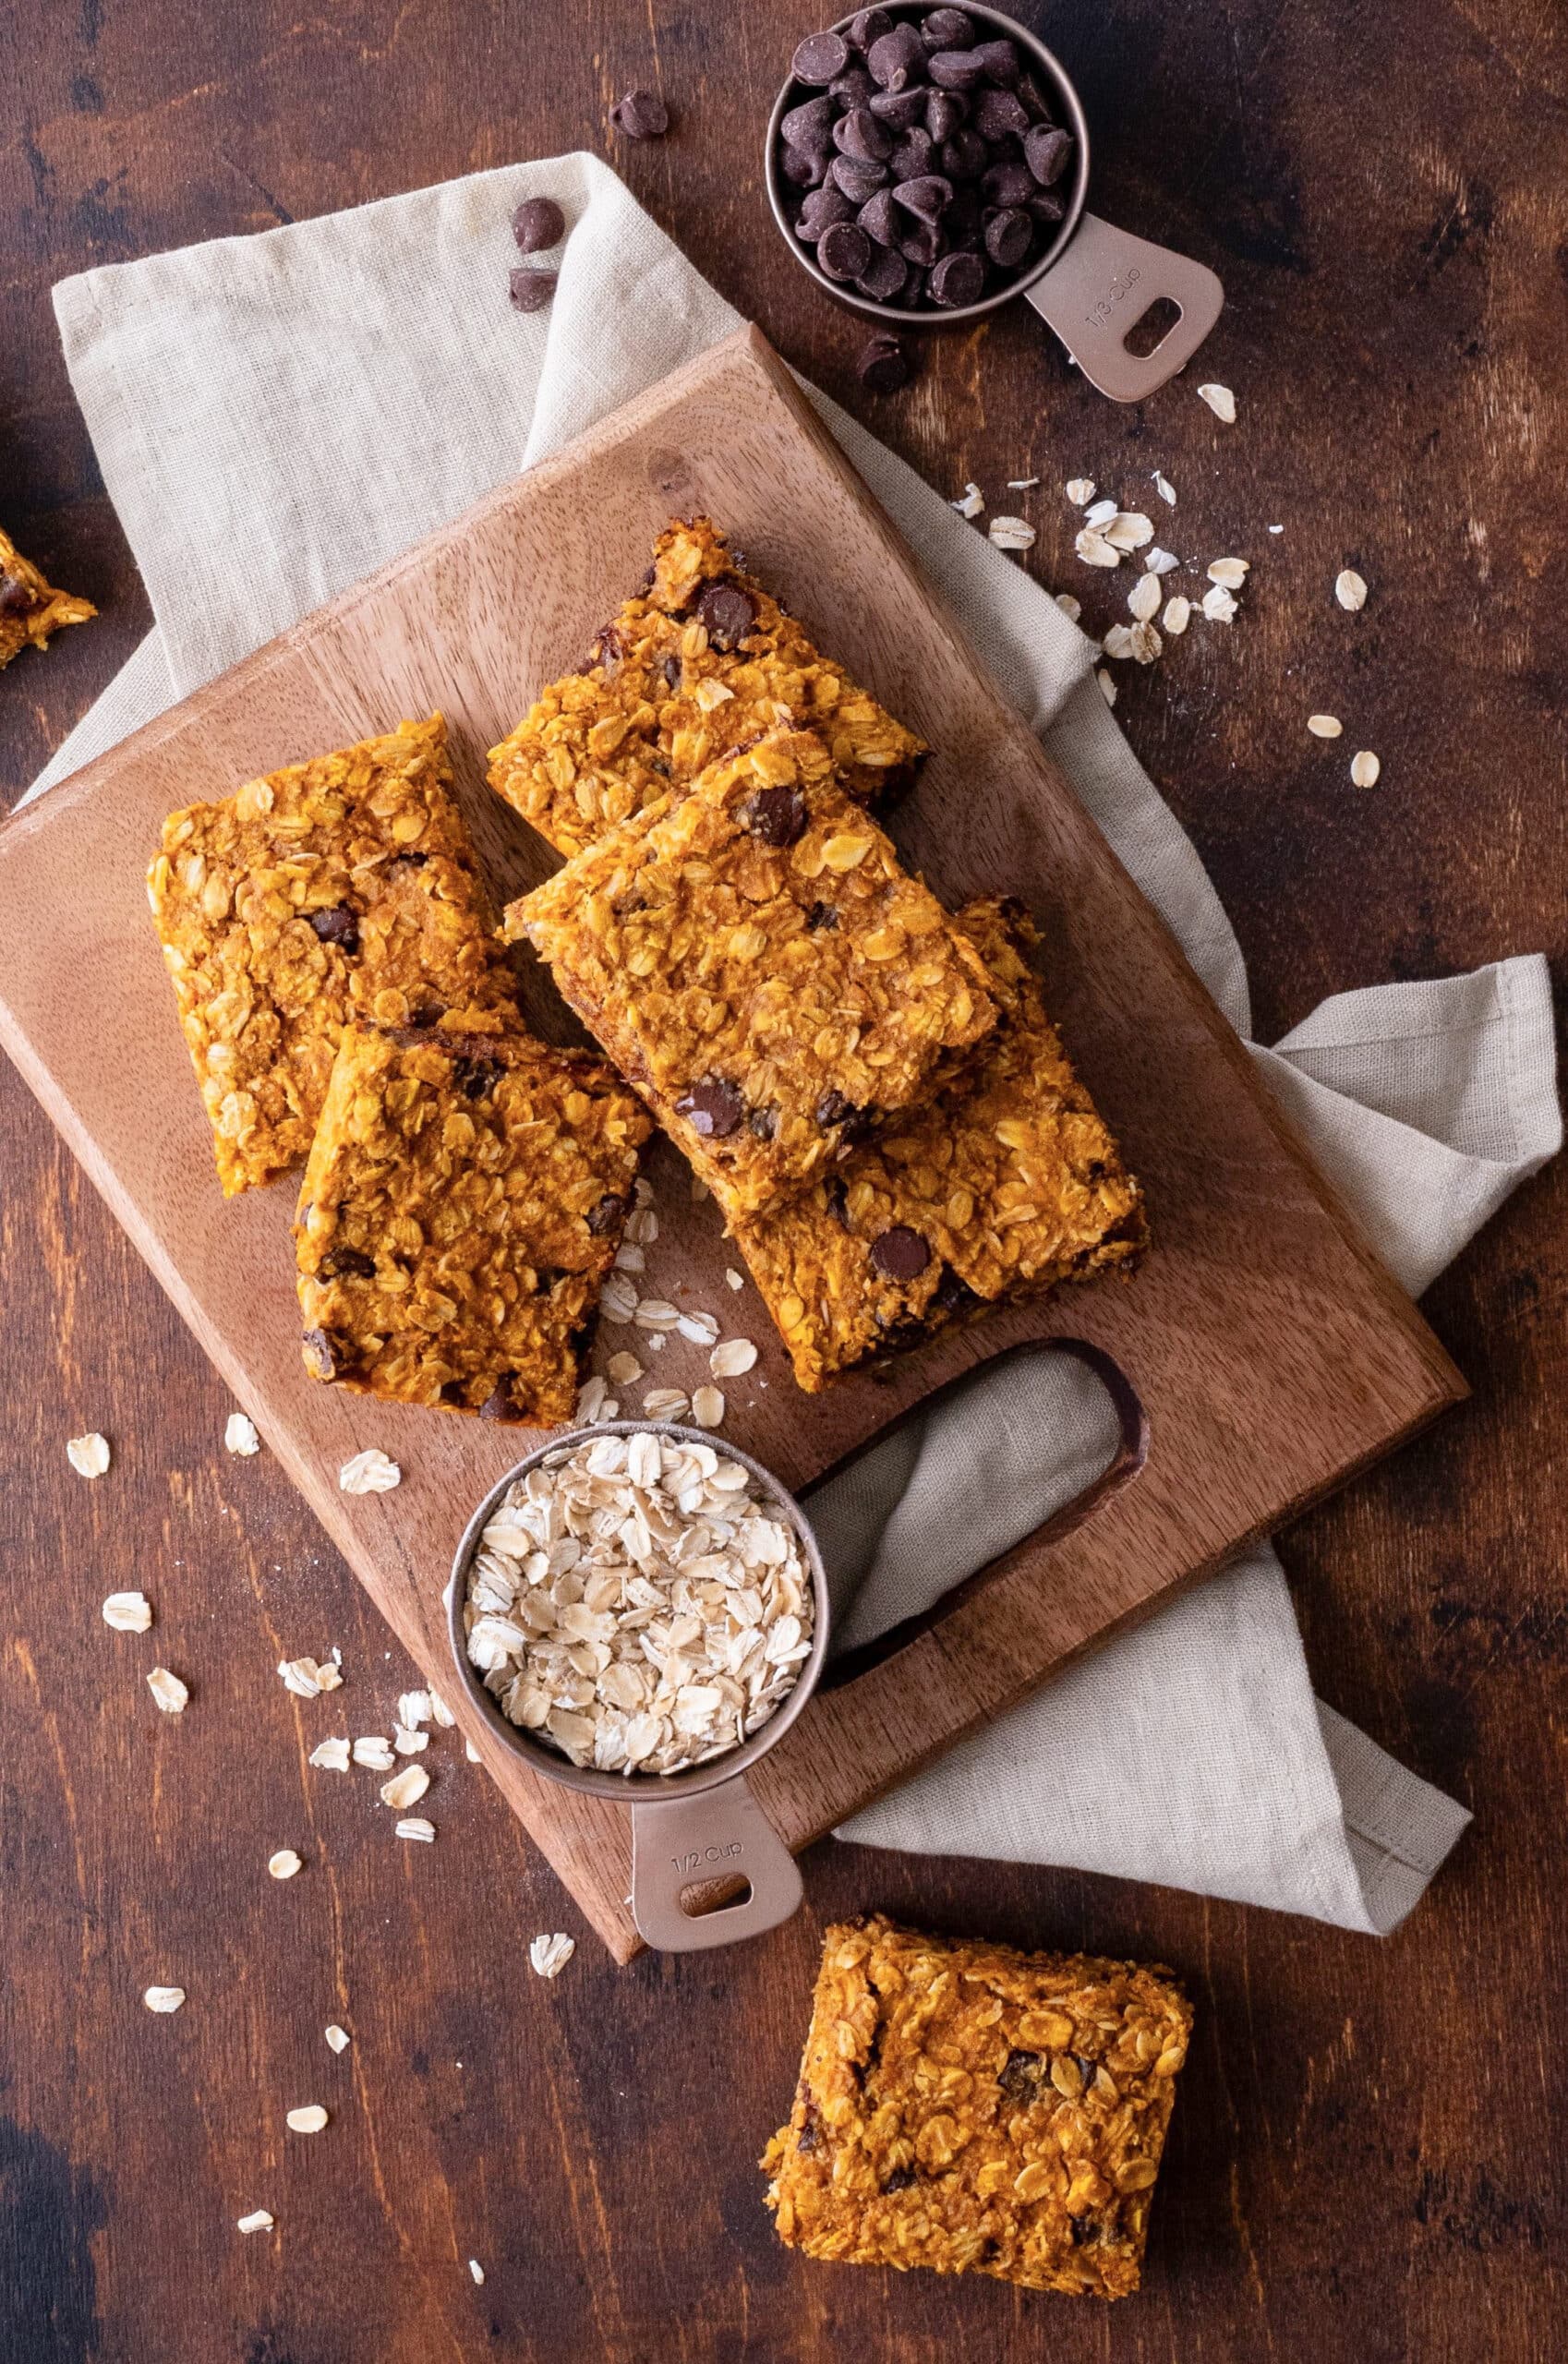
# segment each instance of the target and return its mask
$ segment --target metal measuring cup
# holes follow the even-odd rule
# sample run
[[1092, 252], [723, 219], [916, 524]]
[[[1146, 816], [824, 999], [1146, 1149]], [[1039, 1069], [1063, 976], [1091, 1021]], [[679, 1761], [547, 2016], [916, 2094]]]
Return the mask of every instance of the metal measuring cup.
[[[489, 1490], [469, 1521], [457, 1550], [446, 1595], [451, 1646], [459, 1682], [501, 1743], [543, 1779], [631, 1809], [633, 1827], [632, 1914], [639, 1933], [651, 1947], [669, 1951], [701, 1950], [758, 1935], [791, 1917], [803, 1890], [798, 1867], [749, 1789], [747, 1772], [790, 1730], [814, 1692], [826, 1660], [830, 1619], [826, 1577], [817, 1545], [799, 1504], [766, 1466], [750, 1454], [707, 1432], [676, 1423], [646, 1420], [601, 1423], [553, 1437], [513, 1466]], [[708, 1764], [670, 1775], [606, 1772], [578, 1767], [507, 1719], [468, 1659], [464, 1615], [470, 1567], [482, 1534], [513, 1485], [549, 1457], [604, 1436], [633, 1436], [643, 1432], [668, 1441], [707, 1446], [747, 1469], [760, 1495], [794, 1531], [811, 1578], [814, 1610], [813, 1643], [793, 1688], [767, 1722], [745, 1743]], [[681, 1894], [693, 1886], [737, 1876], [749, 1882], [749, 1896], [696, 1914], [682, 1909]]]
[[[779, 172], [780, 124], [786, 111], [814, 92], [790, 78], [781, 90], [768, 122], [765, 167], [768, 199], [776, 222], [795, 260], [835, 299], [876, 322], [926, 330], [977, 321], [1020, 295], [1050, 324], [1089, 381], [1113, 400], [1143, 401], [1184, 368], [1217, 320], [1224, 297], [1217, 274], [1195, 260], [1120, 230], [1085, 209], [1090, 174], [1090, 142], [1085, 115], [1074, 86], [1055, 54], [1012, 17], [969, 0], [921, 0], [887, 9], [896, 21], [917, 21], [935, 5], [958, 6], [992, 37], [1007, 37], [1018, 46], [1076, 144], [1074, 174], [1064, 216], [1049, 246], [1014, 278], [971, 307], [914, 311], [868, 299], [826, 275], [792, 229]], [[1164, 298], [1180, 315], [1148, 354], [1134, 354], [1125, 342], [1152, 305]], [[854, 19], [851, 14], [830, 29], [842, 35]]]

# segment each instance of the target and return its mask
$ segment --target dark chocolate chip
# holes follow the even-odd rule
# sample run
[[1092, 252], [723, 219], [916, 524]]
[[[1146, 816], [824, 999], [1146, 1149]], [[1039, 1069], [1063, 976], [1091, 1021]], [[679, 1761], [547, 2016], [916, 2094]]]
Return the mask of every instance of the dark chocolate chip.
[[421, 1031], [431, 1029], [437, 1025], [443, 1012], [439, 1006], [422, 1006], [410, 1012], [409, 1023], [412, 1028]]
[[1036, 2098], [1048, 2074], [1046, 2056], [1040, 2053], [1012, 2049], [997, 2076], [997, 2081], [1003, 2092], [1017, 2100], [1029, 2101]]
[[867, 63], [874, 79], [885, 89], [894, 90], [904, 90], [923, 66], [925, 53], [918, 33], [911, 24], [899, 23], [871, 44], [867, 54]]
[[827, 1177], [824, 1185], [824, 1197], [826, 1213], [842, 1228], [848, 1230], [850, 1226], [847, 1203], [848, 1194], [847, 1187], [841, 1176], [835, 1175]]
[[742, 817], [749, 832], [770, 849], [783, 850], [796, 843], [805, 831], [810, 817], [805, 801], [796, 788], [782, 784], [766, 788], [756, 792], [743, 806]]
[[799, 43], [791, 57], [791, 72], [798, 80], [812, 86], [826, 86], [845, 71], [850, 56], [848, 45], [841, 37], [830, 30], [810, 34]]
[[847, 158], [840, 154], [835, 157], [829, 169], [831, 180], [858, 205], [865, 203], [888, 179], [887, 167], [883, 164]]
[[828, 87], [828, 95], [846, 111], [867, 106], [875, 91], [875, 86], [863, 66], [852, 65]]
[[950, 1265], [945, 1264], [933, 1294], [932, 1305], [950, 1316], [965, 1315], [979, 1306], [982, 1301], [976, 1293]]
[[728, 1137], [738, 1129], [745, 1114], [745, 1102], [737, 1085], [726, 1079], [709, 1076], [699, 1080], [676, 1104], [676, 1112], [685, 1117], [698, 1135], [705, 1139]]
[[928, 1243], [918, 1232], [906, 1225], [896, 1225], [882, 1234], [873, 1242], [869, 1252], [872, 1265], [886, 1277], [897, 1281], [909, 1281], [917, 1278], [925, 1269], [930, 1260], [931, 1251]]
[[983, 211], [978, 191], [971, 183], [956, 187], [953, 203], [943, 218], [942, 225], [951, 246], [979, 250]]
[[359, 948], [358, 917], [345, 903], [316, 911], [309, 915], [311, 926], [321, 942], [336, 946], [346, 954], [356, 953]]
[[1061, 195], [1055, 189], [1042, 189], [1026, 201], [1026, 209], [1037, 222], [1054, 225], [1065, 219], [1066, 204]]
[[[889, 393], [898, 391], [910, 381], [911, 368], [907, 350], [898, 338], [890, 334], [876, 334], [867, 341], [859, 356], [856, 369], [861, 382], [873, 392]], [[908, 272], [900, 259], [894, 256], [891, 260], [898, 262], [900, 273], [899, 292], [902, 292]]]
[[754, 1109], [747, 1119], [748, 1130], [760, 1141], [770, 1142], [776, 1139], [778, 1127], [778, 1111], [777, 1106], [770, 1106]]
[[491, 1393], [479, 1406], [479, 1417], [483, 1419], [507, 1421], [519, 1417], [513, 1401], [513, 1373], [503, 1372], [498, 1377]]
[[33, 595], [22, 578], [8, 572], [0, 573], [0, 614], [14, 616], [28, 612], [33, 604]]
[[987, 77], [983, 50], [971, 48], [938, 52], [931, 54], [929, 70], [932, 81], [943, 90], [970, 90], [979, 86]]
[[[909, 266], [900, 256], [887, 247], [878, 247], [867, 270], [855, 283], [859, 292], [878, 302], [891, 303], [902, 294], [908, 277]], [[862, 383], [872, 384], [862, 366], [860, 372]], [[909, 373], [906, 368], [897, 382], [901, 384]], [[889, 386], [873, 389], [889, 392]]]
[[345, 1278], [374, 1278], [377, 1269], [375, 1259], [345, 1244], [330, 1248], [323, 1257], [318, 1269], [319, 1277], [328, 1280]]
[[822, 146], [830, 139], [837, 110], [827, 96], [819, 96], [787, 112], [780, 121], [781, 136], [786, 144], [808, 149]]
[[1017, 209], [1006, 209], [994, 213], [984, 228], [984, 247], [992, 260], [1004, 269], [1011, 269], [1021, 263], [1033, 240], [1034, 225], [1029, 212]]
[[793, 186], [811, 190], [820, 187], [826, 179], [833, 159], [834, 151], [826, 147], [806, 149], [786, 146], [781, 152], [779, 170], [784, 179]]
[[895, 91], [876, 90], [868, 103], [872, 113], [882, 122], [896, 132], [904, 130], [922, 121], [927, 111], [930, 94], [921, 86]]
[[834, 143], [840, 154], [862, 163], [886, 163], [891, 156], [895, 144], [894, 134], [871, 113], [867, 106], [850, 111], [835, 125], [833, 135]]
[[438, 1401], [440, 1405], [452, 1407], [464, 1406], [466, 1401], [465, 1383], [461, 1380], [454, 1380], [443, 1383], [439, 1391]]
[[919, 219], [929, 223], [936, 221], [953, 199], [952, 182], [939, 175], [929, 174], [894, 185], [892, 193], [898, 203]]
[[622, 1194], [606, 1193], [597, 1200], [585, 1216], [586, 1226], [592, 1236], [602, 1236], [616, 1230], [625, 1216], [628, 1202]]
[[1025, 133], [1023, 142], [1025, 159], [1032, 176], [1039, 184], [1048, 187], [1058, 181], [1066, 171], [1076, 145], [1070, 134], [1054, 126], [1037, 124]]
[[452, 1081], [464, 1097], [470, 1101], [477, 1101], [491, 1092], [504, 1071], [501, 1062], [489, 1058], [461, 1055], [454, 1058], [452, 1064]]
[[[912, 310], [923, 307], [926, 301], [927, 273], [923, 269], [917, 267], [911, 261], [902, 298], [902, 308]], [[907, 244], [901, 251], [907, 253]]]
[[544, 250], [560, 243], [565, 234], [565, 218], [561, 208], [553, 199], [539, 197], [525, 199], [517, 206], [512, 216], [512, 227], [516, 245], [525, 255]]
[[1006, 208], [1026, 205], [1031, 199], [1038, 195], [1038, 187], [1027, 166], [1022, 162], [1005, 162], [992, 166], [983, 176], [982, 190], [987, 203], [995, 208]]
[[934, 140], [939, 142], [947, 139], [967, 120], [967, 102], [955, 92], [935, 90], [924, 95], [924, 126]]
[[990, 83], [1009, 87], [1017, 83], [1023, 68], [1017, 46], [1008, 39], [996, 39], [983, 43], [972, 53], [981, 62], [984, 77]]
[[[862, 228], [879, 246], [891, 247], [897, 244], [905, 225], [898, 211], [890, 189], [885, 188], [875, 193], [856, 216]], [[836, 189], [834, 196], [842, 196]]]
[[519, 266], [511, 271], [509, 283], [511, 303], [518, 311], [527, 314], [537, 313], [549, 305], [557, 289], [559, 275], [555, 271]]
[[935, 263], [947, 252], [947, 241], [940, 227], [934, 223], [920, 222], [913, 224], [899, 242], [899, 250], [908, 262], [923, 271]]
[[839, 1128], [846, 1142], [861, 1136], [869, 1127], [870, 1112], [860, 1107], [836, 1088], [830, 1088], [822, 1097], [814, 1111], [816, 1124], [824, 1130]]
[[608, 680], [613, 680], [619, 671], [625, 655], [625, 648], [614, 625], [608, 623], [600, 627], [590, 647], [587, 662], [589, 667], [598, 666], [602, 668]]
[[984, 286], [984, 268], [978, 257], [971, 252], [961, 251], [945, 256], [933, 269], [930, 289], [933, 301], [945, 308], [961, 308], [980, 301]]
[[314, 1329], [304, 1332], [302, 1344], [307, 1369], [318, 1381], [332, 1381], [341, 1377], [352, 1360], [352, 1349], [337, 1334], [323, 1329]]
[[682, 683], [682, 663], [679, 656], [669, 652], [662, 660], [661, 670], [667, 688], [673, 693], [679, 693]]
[[627, 94], [609, 110], [609, 120], [612, 127], [629, 138], [639, 140], [662, 137], [669, 129], [669, 115], [665, 103], [656, 94], [641, 89]]
[[934, 156], [934, 143], [923, 127], [915, 127], [900, 137], [887, 159], [890, 174], [897, 182], [919, 178], [931, 172]]
[[893, 2193], [909, 2189], [917, 2181], [916, 2170], [911, 2166], [902, 2166], [893, 2169], [881, 2189], [886, 2193]]
[[942, 173], [955, 183], [971, 180], [986, 168], [989, 153], [983, 141], [976, 132], [966, 127], [960, 127], [942, 142], [938, 153]]
[[893, 19], [886, 8], [869, 7], [859, 12], [847, 29], [845, 38], [852, 50], [863, 54], [878, 40], [893, 30]]
[[808, 932], [835, 931], [839, 923], [839, 915], [836, 906], [822, 900], [816, 900], [806, 912], [805, 924]]
[[814, 242], [836, 222], [847, 222], [856, 218], [856, 210], [850, 199], [834, 185], [811, 191], [802, 202], [797, 228], [799, 235], [808, 242]]
[[755, 602], [745, 589], [734, 583], [721, 580], [708, 583], [696, 601], [694, 614], [706, 631], [710, 645], [722, 651], [734, 651], [752, 630], [756, 615]]
[[950, 51], [966, 49], [975, 44], [977, 34], [973, 21], [959, 9], [947, 7], [930, 9], [921, 21], [919, 29], [925, 46], [934, 51]]
[[971, 113], [971, 126], [985, 140], [994, 142], [1024, 136], [1030, 130], [1030, 119], [1019, 98], [1010, 90], [989, 88], [978, 92]]
[[[861, 276], [869, 265], [873, 250], [871, 239], [858, 223], [834, 223], [821, 235], [817, 247], [818, 260], [822, 270], [829, 278], [841, 283], [852, 281]], [[868, 190], [868, 199], [875, 190]]]

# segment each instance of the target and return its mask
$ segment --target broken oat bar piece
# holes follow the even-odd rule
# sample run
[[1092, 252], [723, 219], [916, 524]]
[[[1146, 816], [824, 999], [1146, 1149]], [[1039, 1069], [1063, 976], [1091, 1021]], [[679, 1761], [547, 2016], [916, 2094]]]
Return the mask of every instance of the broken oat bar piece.
[[0, 528], [0, 670], [28, 645], [42, 649], [56, 628], [94, 619], [98, 611], [89, 601], [54, 589], [38, 568], [21, 555], [4, 530]]
[[814, 646], [802, 627], [745, 569], [709, 519], [668, 526], [657, 541], [647, 582], [599, 633], [586, 668], [549, 686], [508, 739], [491, 752], [489, 779], [495, 790], [563, 854], [573, 855], [611, 826], [689, 783], [707, 764], [786, 718], [816, 730], [829, 749], [849, 795], [870, 806], [891, 802], [909, 789], [928, 748]]
[[514, 1015], [514, 978], [498, 944], [465, 826], [455, 802], [440, 715], [245, 784], [233, 796], [171, 814], [149, 874], [149, 898], [214, 1139], [219, 1176], [226, 1194], [270, 1182], [308, 1155], [343, 1028], [351, 1014], [383, 1024], [436, 1023], [449, 1008], [479, 1007]]
[[602, 1279], [617, 1250], [649, 1120], [638, 1103], [595, 1055], [554, 1050], [482, 1010], [452, 1012], [439, 1028], [382, 1030], [352, 1022], [344, 1030], [305, 1176], [295, 1226], [306, 1366], [312, 1376], [379, 1396], [544, 1427], [570, 1420]]
[[987, 1303], [1043, 1294], [1059, 1282], [1133, 1265], [1146, 1246], [1147, 1226], [1140, 1184], [1125, 1170], [1116, 1143], [1070, 1067], [1027, 958], [1038, 939], [1029, 916], [1019, 904], [989, 898], [960, 910], [955, 921], [982, 954], [1001, 1019], [970, 1067], [941, 1092], [774, 1210], [735, 1223], [732, 1235], [790, 1350], [798, 1384], [814, 1393], [847, 1369], [921, 1344], [951, 1321], [978, 1314]]
[[1138, 2288], [1152, 2194], [1193, 2014], [1165, 1971], [1116, 1960], [1022, 1953], [1000, 1945], [921, 1936], [877, 1916], [827, 1928], [797, 2094], [790, 2121], [771, 2141], [761, 2163], [773, 2177], [766, 2195], [781, 2239], [818, 2259], [986, 2274], [1032, 2287], [1114, 2299]]
[[730, 1218], [759, 1213], [940, 1084], [995, 1021], [983, 959], [921, 882], [905, 872], [886, 833], [842, 790], [829, 750], [814, 733], [780, 728], [710, 766], [684, 796], [621, 824], [506, 912], [507, 934], [527, 938], [550, 964], [561, 990], [681, 1147]]

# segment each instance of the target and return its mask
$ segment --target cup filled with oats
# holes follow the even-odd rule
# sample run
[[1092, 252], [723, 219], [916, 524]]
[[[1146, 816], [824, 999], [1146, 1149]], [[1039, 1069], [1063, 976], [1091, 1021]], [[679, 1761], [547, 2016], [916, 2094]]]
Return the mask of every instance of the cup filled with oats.
[[[664, 1950], [694, 1950], [730, 1943], [775, 1926], [797, 1910], [802, 1887], [796, 1865], [748, 1787], [747, 1773], [801, 1714], [823, 1670], [829, 1627], [826, 1580], [817, 1546], [799, 1504], [759, 1461], [700, 1430], [672, 1423], [615, 1421], [584, 1429], [543, 1445], [504, 1476], [478, 1505], [458, 1548], [447, 1598], [452, 1650], [460, 1680], [500, 1739], [541, 1776], [633, 1809], [633, 1917], [645, 1941]], [[691, 1910], [683, 1898], [740, 1881], [744, 1892], [707, 1909]]]

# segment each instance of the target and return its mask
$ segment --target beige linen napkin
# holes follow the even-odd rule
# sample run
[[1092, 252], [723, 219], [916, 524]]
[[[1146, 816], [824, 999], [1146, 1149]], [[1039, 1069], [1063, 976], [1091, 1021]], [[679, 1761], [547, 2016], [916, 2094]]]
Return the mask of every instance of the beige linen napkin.
[[[145, 578], [157, 627], [35, 783], [34, 794], [737, 326], [738, 320], [597, 160], [580, 154], [490, 172], [333, 217], [87, 272], [54, 291], [67, 360], [105, 480]], [[1057, 1682], [848, 1827], [845, 1836], [896, 1847], [1080, 1865], [1386, 1931], [1407, 1911], [1468, 1818], [1313, 1698], [1283, 1574], [1265, 1548]], [[1272, 1052], [1253, 1046], [1262, 1069], [1406, 1286], [1421, 1288], [1561, 1140], [1544, 964], [1522, 958], [1446, 983], [1340, 995]], [[878, 1448], [814, 1500], [849, 1639], [881, 1631], [1001, 1550], [1102, 1469], [1114, 1445], [1104, 1394], [1080, 1366], [1048, 1355], [1003, 1369]], [[1043, 591], [837, 406], [812, 393], [826, 423], [910, 539], [1019, 710], [1031, 721], [1239, 1032], [1250, 1033], [1246, 978], [1236, 939], [1190, 845], [1132, 755], [1092, 681], [1092, 648]], [[524, 318], [504, 304], [512, 209], [524, 195], [549, 193], [563, 204], [570, 228], [553, 308]]]

